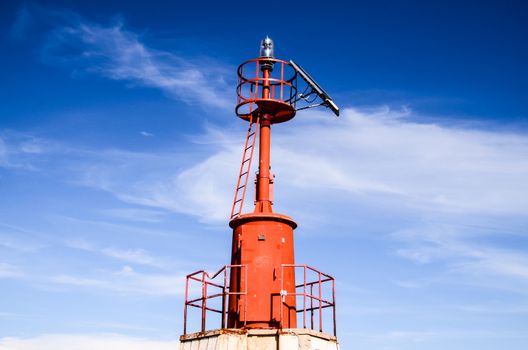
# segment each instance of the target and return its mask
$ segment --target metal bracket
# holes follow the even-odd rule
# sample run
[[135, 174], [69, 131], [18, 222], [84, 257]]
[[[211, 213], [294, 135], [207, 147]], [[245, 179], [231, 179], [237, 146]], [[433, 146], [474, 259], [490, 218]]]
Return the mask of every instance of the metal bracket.
[[282, 296], [282, 302], [285, 302], [285, 298], [288, 294], [289, 293], [285, 290], [281, 290], [280, 293], [281, 298]]

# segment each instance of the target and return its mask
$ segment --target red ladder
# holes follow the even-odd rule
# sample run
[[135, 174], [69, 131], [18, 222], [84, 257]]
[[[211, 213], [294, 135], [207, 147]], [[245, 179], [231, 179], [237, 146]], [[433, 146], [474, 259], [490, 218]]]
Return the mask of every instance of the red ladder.
[[257, 129], [259, 124], [259, 117], [257, 114], [255, 122], [254, 119], [253, 113], [250, 114], [249, 126], [244, 149], [240, 171], [236, 187], [235, 194], [230, 217], [232, 219], [241, 214], [246, 192], [250, 169], [251, 169], [252, 158], [255, 145]]

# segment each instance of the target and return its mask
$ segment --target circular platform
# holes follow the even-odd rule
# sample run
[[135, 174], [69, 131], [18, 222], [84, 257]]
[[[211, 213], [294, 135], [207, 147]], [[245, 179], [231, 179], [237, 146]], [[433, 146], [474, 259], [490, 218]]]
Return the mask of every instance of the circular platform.
[[289, 225], [293, 229], [297, 228], [297, 223], [290, 217], [285, 215], [274, 213], [250, 213], [244, 214], [238, 216], [234, 218], [228, 223], [231, 228], [235, 228], [239, 226], [248, 222], [257, 221], [275, 221], [284, 223]]
[[271, 124], [281, 123], [290, 120], [295, 116], [296, 112], [295, 108], [288, 103], [283, 102], [275, 100], [270, 100], [261, 99], [253, 101], [257, 106], [257, 108], [249, 113], [242, 113], [241, 110], [250, 102], [244, 102], [236, 106], [236, 114], [242, 119], [248, 121], [250, 120], [250, 115], [256, 116], [259, 115], [261, 116], [265, 114], [269, 115]]
[[297, 99], [297, 73], [288, 62], [272, 58], [257, 58], [245, 62], [238, 67], [237, 104], [235, 110], [237, 116], [244, 120], [249, 121], [252, 116], [254, 121], [257, 116], [269, 115], [271, 124], [281, 123], [292, 119], [296, 113], [295, 103]]

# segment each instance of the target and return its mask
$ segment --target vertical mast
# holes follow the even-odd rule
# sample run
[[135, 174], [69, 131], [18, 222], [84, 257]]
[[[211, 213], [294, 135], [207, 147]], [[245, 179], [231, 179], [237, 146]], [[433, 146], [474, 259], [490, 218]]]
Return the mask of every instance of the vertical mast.
[[[264, 113], [260, 119], [259, 163], [259, 168], [257, 177], [255, 213], [268, 213], [272, 212], [272, 205], [270, 195], [270, 137], [271, 117], [269, 113]], [[270, 100], [270, 74], [273, 69], [273, 61], [265, 62], [261, 65], [262, 77], [262, 100]], [[267, 36], [261, 43], [260, 58], [274, 58], [274, 52], [273, 41]]]

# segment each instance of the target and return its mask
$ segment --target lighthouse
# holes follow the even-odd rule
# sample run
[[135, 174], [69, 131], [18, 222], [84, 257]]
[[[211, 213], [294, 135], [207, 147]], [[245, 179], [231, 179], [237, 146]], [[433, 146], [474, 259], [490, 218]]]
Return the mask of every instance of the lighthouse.
[[[188, 275], [186, 280], [183, 334], [180, 338], [180, 350], [254, 350], [298, 349], [337, 350], [335, 300], [335, 282], [333, 277], [310, 266], [296, 263], [294, 252], [294, 234], [297, 224], [291, 217], [273, 210], [273, 185], [275, 180], [271, 168], [271, 153], [272, 129], [291, 120], [300, 110], [321, 106], [327, 107], [339, 116], [339, 109], [325, 91], [296, 62], [276, 59], [273, 39], [267, 37], [260, 42], [259, 57], [243, 62], [238, 68], [237, 100], [235, 114], [248, 125], [246, 137], [229, 220], [232, 236], [230, 263], [215, 272], [197, 271]], [[247, 189], [254, 162], [256, 164], [256, 175], [253, 182], [255, 195], [252, 210], [244, 212]]]

